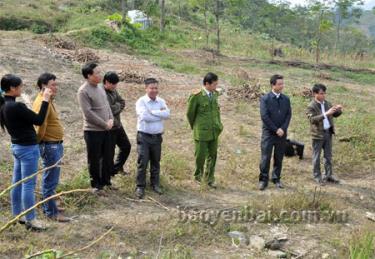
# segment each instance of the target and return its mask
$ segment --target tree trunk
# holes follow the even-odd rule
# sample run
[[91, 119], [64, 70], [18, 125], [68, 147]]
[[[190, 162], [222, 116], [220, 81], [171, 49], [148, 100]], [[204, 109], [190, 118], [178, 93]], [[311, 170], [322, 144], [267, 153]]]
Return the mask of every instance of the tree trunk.
[[179, 15], [179, 19], [181, 22], [182, 15], [181, 0], [178, 1]]
[[127, 0], [121, 0], [121, 8], [123, 19], [124, 20], [126, 19], [127, 13]]
[[206, 41], [206, 48], [208, 48], [209, 44], [209, 32], [208, 23], [207, 18], [208, 20], [207, 13], [208, 10], [207, 1], [205, 1], [204, 14], [205, 25]]
[[338, 24], [337, 23], [336, 37], [334, 49], [334, 55], [336, 56], [338, 46], [340, 41], [340, 36], [341, 24], [342, 20], [341, 22], [341, 17], [339, 17]]
[[163, 32], [165, 27], [165, 0], [159, 0], [160, 10], [160, 31]]
[[318, 27], [318, 31], [316, 43], [316, 56], [315, 58], [316, 64], [318, 67], [320, 60], [320, 49], [321, 33], [321, 24], [323, 17], [324, 11], [321, 11], [320, 16], [319, 14]]
[[216, 22], [217, 38], [217, 53], [220, 53], [220, 42], [221, 44], [220, 39], [220, 4], [219, 0], [216, 0], [216, 10], [215, 14]]

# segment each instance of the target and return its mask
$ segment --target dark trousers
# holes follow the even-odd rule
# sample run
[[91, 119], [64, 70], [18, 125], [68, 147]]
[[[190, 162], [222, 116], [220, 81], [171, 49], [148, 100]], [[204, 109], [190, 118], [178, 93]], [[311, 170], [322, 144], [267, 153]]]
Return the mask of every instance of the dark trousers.
[[272, 175], [272, 180], [274, 183], [279, 182], [281, 177], [282, 163], [285, 152], [286, 142], [286, 136], [280, 138], [276, 135], [271, 134], [263, 132], [261, 142], [261, 155], [260, 170], [259, 181], [268, 182], [269, 178], [270, 163], [271, 161], [272, 153], [273, 151], [273, 159], [274, 159]]
[[137, 187], [146, 188], [146, 172], [149, 162], [150, 164], [150, 180], [151, 186], [159, 186], [160, 182], [160, 166], [161, 152], [162, 136], [161, 134], [153, 135], [138, 132], [137, 137], [137, 149], [138, 153], [137, 168], [137, 177], [136, 181]]
[[313, 176], [316, 180], [321, 178], [321, 171], [320, 160], [321, 152], [323, 149], [324, 153], [324, 165], [325, 171], [324, 178], [328, 178], [332, 176], [332, 136], [331, 132], [327, 131], [325, 131], [323, 139], [314, 139], [312, 140], [313, 152], [312, 156], [313, 166]]
[[[129, 156], [131, 149], [131, 145], [128, 137], [123, 127], [119, 127], [121, 128], [117, 128], [110, 131], [112, 145], [111, 152], [111, 156], [113, 164], [113, 168], [111, 174], [111, 175], [115, 175], [119, 170], [123, 171], [123, 167]], [[114, 161], [114, 159], [116, 146], [120, 147], [119, 148], [119, 152]]]
[[101, 189], [107, 185], [111, 185], [110, 178], [112, 160], [111, 153], [111, 149], [112, 147], [110, 133], [107, 131], [84, 131], [84, 138], [86, 143], [87, 151], [88, 168], [89, 170], [91, 181], [91, 187]]

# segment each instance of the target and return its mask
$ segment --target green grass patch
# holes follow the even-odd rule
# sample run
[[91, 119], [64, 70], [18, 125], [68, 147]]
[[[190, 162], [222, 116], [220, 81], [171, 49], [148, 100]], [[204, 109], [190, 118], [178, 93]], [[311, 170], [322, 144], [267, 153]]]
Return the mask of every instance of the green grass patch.
[[349, 243], [349, 258], [352, 259], [369, 259], [374, 258], [375, 254], [375, 234], [367, 231], [364, 233], [355, 233]]

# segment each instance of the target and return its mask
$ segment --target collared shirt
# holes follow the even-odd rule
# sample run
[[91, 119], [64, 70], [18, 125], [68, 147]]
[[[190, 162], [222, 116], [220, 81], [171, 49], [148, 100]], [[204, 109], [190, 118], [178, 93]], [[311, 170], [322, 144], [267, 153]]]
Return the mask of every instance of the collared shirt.
[[170, 117], [170, 111], [165, 102], [162, 98], [158, 97], [153, 101], [148, 95], [146, 95], [138, 99], [136, 103], [137, 123], [137, 130], [144, 133], [151, 134], [162, 134], [164, 131], [164, 121]]
[[203, 89], [206, 93], [208, 98], [211, 99], [212, 95], [212, 92], [208, 91], [205, 87], [202, 87]]
[[277, 93], [272, 90], [272, 93], [277, 97], [275, 98], [279, 98], [280, 97], [280, 93]]
[[316, 101], [320, 104], [323, 116], [324, 116], [323, 124], [324, 130], [328, 130], [331, 126], [327, 116], [326, 117], [325, 104], [324, 100], [323, 102]]

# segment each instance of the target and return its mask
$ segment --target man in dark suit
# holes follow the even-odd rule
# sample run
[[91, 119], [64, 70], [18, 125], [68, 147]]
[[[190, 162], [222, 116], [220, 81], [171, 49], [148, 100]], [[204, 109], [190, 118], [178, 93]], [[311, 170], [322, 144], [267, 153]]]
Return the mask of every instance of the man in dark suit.
[[285, 152], [287, 131], [291, 118], [292, 114], [290, 101], [288, 97], [282, 93], [284, 86], [283, 76], [275, 74], [271, 77], [270, 82], [272, 89], [270, 92], [262, 97], [260, 103], [260, 112], [263, 125], [262, 129], [261, 148], [261, 160], [260, 164], [259, 187], [260, 190], [264, 190], [268, 185], [270, 165], [272, 153], [274, 153], [274, 167], [272, 173], [272, 182], [280, 189], [284, 187], [280, 180], [281, 177], [282, 163]]

